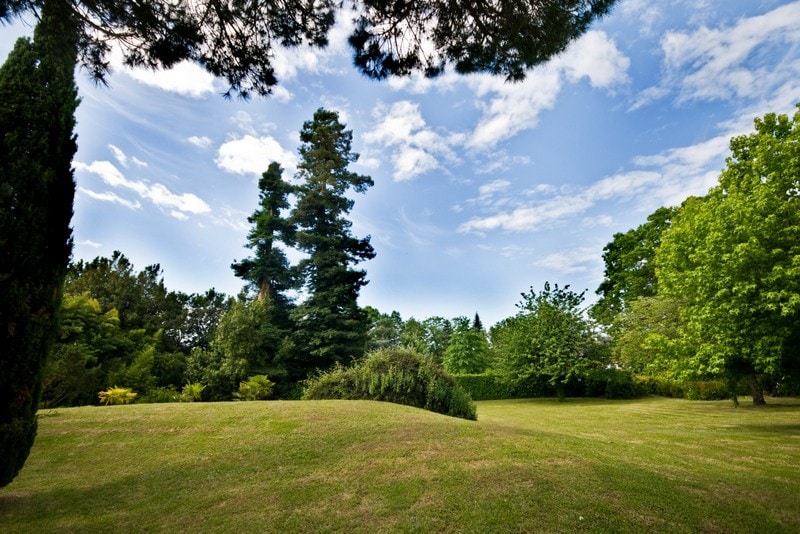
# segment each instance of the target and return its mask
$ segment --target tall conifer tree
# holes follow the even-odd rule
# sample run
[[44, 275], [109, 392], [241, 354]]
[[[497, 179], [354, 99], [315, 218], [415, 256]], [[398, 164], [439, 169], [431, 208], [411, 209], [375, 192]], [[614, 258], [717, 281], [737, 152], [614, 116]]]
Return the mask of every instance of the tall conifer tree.
[[253, 226], [248, 236], [247, 246], [254, 251], [254, 257], [234, 262], [231, 266], [236, 276], [248, 282], [257, 293], [257, 299], [271, 303], [278, 308], [285, 309], [288, 304], [285, 291], [295, 287], [295, 278], [285, 254], [278, 244], [292, 245], [294, 237], [293, 225], [280, 213], [289, 208], [288, 196], [294, 188], [282, 178], [282, 169], [278, 163], [272, 162], [259, 181], [259, 208], [247, 219]]
[[71, 254], [72, 241], [70, 224], [75, 187], [71, 165], [72, 158], [77, 148], [74, 133], [74, 114], [78, 103], [74, 77], [75, 58], [77, 53], [76, 26], [71, 12], [64, 10], [67, 3], [47, 3], [32, 41], [20, 39], [0, 70], [0, 228], [0, 358], [0, 486], [8, 484], [17, 475], [28, 455], [36, 434], [36, 412], [41, 394], [42, 367], [54, 341], [56, 313], [60, 305], [63, 281]]
[[349, 171], [348, 166], [358, 160], [358, 154], [351, 151], [352, 132], [340, 123], [337, 112], [320, 109], [314, 115], [313, 120], [305, 123], [301, 131], [300, 163], [298, 167], [298, 176], [303, 182], [298, 187], [298, 199], [290, 220], [297, 225], [296, 243], [299, 249], [309, 255], [298, 266], [305, 279], [309, 296], [295, 311], [298, 345], [310, 358], [309, 366], [322, 368], [362, 355], [366, 345], [368, 325], [367, 314], [356, 304], [360, 288], [367, 284], [366, 271], [354, 269], [353, 265], [376, 256], [368, 237], [361, 239], [354, 237], [350, 230], [352, 223], [346, 217], [355, 202], [345, 196], [350, 189], [363, 194], [373, 183], [372, 178]]

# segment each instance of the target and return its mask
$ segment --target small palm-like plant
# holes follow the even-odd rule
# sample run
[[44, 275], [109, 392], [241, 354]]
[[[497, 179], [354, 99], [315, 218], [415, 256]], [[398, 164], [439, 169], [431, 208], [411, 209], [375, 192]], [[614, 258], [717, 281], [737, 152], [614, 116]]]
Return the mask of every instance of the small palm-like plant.
[[191, 402], [199, 401], [201, 398], [202, 392], [205, 388], [204, 384], [198, 383], [187, 383], [183, 388], [180, 397], [182, 401]]
[[269, 380], [267, 376], [263, 375], [256, 375], [251, 377], [247, 381], [239, 383], [240, 385], [237, 397], [242, 400], [264, 400], [270, 397], [273, 389], [274, 383]]
[[114, 386], [98, 393], [98, 396], [101, 402], [105, 405], [120, 405], [129, 404], [134, 401], [138, 394], [129, 388]]

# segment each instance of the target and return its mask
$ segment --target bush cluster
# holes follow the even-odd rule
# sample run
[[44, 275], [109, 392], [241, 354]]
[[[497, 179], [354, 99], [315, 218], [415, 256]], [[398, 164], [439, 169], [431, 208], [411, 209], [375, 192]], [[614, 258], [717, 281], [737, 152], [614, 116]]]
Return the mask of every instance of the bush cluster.
[[451, 416], [473, 420], [477, 419], [475, 403], [450, 375], [429, 359], [410, 349], [400, 348], [389, 348], [375, 351], [349, 367], [337, 366], [331, 370], [307, 381], [303, 399], [343, 399], [384, 401], [413, 406]]
[[[641, 397], [647, 394], [646, 389], [639, 384], [630, 372], [612, 368], [595, 369], [581, 380], [574, 379], [565, 384], [565, 394], [570, 397], [599, 397], [611, 399], [629, 399]], [[517, 398], [527, 398], [550, 397], [556, 395], [555, 389], [543, 378], [537, 381], [529, 381], [522, 385], [514, 387], [504, 382], [497, 376], [491, 373], [482, 374], [462, 374], [453, 376], [462, 388], [475, 400], [491, 400]]]
[[[637, 376], [636, 381], [646, 393], [656, 395], [675, 398], [683, 398], [691, 400], [723, 400], [732, 398], [731, 386], [725, 380], [679, 381], [647, 376]], [[737, 390], [736, 393], [742, 395], [744, 391]]]

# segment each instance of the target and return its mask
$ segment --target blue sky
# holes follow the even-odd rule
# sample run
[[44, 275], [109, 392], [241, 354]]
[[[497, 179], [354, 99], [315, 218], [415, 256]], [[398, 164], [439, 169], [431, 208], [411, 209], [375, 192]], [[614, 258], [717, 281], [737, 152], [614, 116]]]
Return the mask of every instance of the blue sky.
[[[417, 78], [379, 82], [369, 81], [354, 70], [346, 44], [347, 20], [340, 21], [326, 50], [278, 51], [279, 85], [272, 97], [225, 101], [220, 95], [227, 87], [190, 64], [160, 73], [115, 68], [108, 88], [93, 85], [84, 70], [77, 75], [82, 102], [77, 113], [78, 152], [75, 159], [77, 189], [74, 220], [75, 259], [89, 259], [121, 249], [138, 269], [160, 262], [169, 289], [200, 293], [211, 287], [235, 295], [244, 284], [228, 268], [233, 260], [246, 257], [247, 218], [258, 205], [257, 179], [271, 161], [280, 161], [290, 179], [297, 163], [298, 131], [320, 106], [337, 111], [354, 135], [354, 150], [362, 156], [352, 170], [372, 176], [376, 186], [355, 198], [353, 233], [358, 236], [370, 235], [378, 257], [364, 264], [370, 281], [359, 301], [385, 312], [398, 310], [404, 319], [479, 314], [487, 326], [514, 314], [522, 291], [539, 290], [546, 281], [586, 291], [589, 304], [603, 275], [602, 250], [615, 233], [640, 225], [658, 206], [678, 204], [689, 195], [705, 194], [724, 166], [730, 137], [751, 132], [753, 118], [769, 112], [792, 113], [800, 97], [800, 1], [623, 0], [563, 55], [529, 72], [525, 82], [510, 85], [499, 78], [447, 74], [433, 81]], [[0, 28], [0, 54], [4, 59], [18, 35], [31, 32], [29, 25], [18, 23]]]

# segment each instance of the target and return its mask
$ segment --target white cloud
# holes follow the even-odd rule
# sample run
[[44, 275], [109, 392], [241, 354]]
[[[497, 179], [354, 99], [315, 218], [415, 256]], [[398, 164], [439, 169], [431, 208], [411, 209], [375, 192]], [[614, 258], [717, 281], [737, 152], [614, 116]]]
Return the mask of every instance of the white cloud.
[[584, 77], [588, 78], [592, 87], [608, 89], [628, 81], [627, 71], [630, 65], [630, 60], [618, 50], [615, 43], [602, 31], [588, 31], [570, 47], [568, 51], [556, 62], [560, 63], [568, 80], [574, 83], [579, 81]]
[[[127, 179], [110, 161], [96, 161], [88, 165], [81, 162], [75, 162], [76, 171], [88, 172], [96, 175], [109, 186], [130, 190], [134, 192], [144, 199], [150, 200], [153, 204], [161, 208], [172, 208], [171, 212], [176, 210], [183, 213], [202, 214], [210, 213], [211, 209], [203, 200], [191, 193], [179, 194], [172, 193], [165, 185], [157, 183], [152, 185], [141, 181]], [[134, 204], [124, 200], [113, 193], [94, 193], [87, 190], [82, 190], [88, 195], [96, 199], [120, 203], [133, 209], [138, 208], [138, 201]]]
[[134, 156], [134, 157], [131, 158], [131, 162], [138, 167], [140, 167], [144, 168], [148, 166], [147, 162], [141, 160]]
[[271, 162], [276, 161], [284, 168], [289, 177], [293, 174], [298, 162], [297, 156], [291, 151], [284, 149], [277, 140], [270, 136], [257, 137], [248, 134], [243, 137], [229, 141], [221, 145], [218, 150], [218, 155], [215, 162], [218, 167], [228, 172], [238, 174], [248, 174], [261, 175], [268, 167]]
[[208, 149], [211, 145], [212, 141], [209, 137], [203, 136], [192, 136], [186, 139], [191, 144], [202, 149]]
[[479, 187], [479, 194], [480, 198], [484, 198], [489, 197], [499, 192], [507, 190], [511, 184], [509, 180], [499, 179], [490, 182]]
[[409, 101], [401, 101], [388, 106], [382, 104], [373, 109], [373, 116], [377, 122], [376, 126], [363, 136], [366, 143], [393, 149], [392, 160], [394, 167], [393, 176], [396, 181], [410, 180], [422, 174], [441, 167], [440, 160], [455, 161], [456, 157], [452, 147], [458, 144], [464, 139], [460, 134], [441, 135], [429, 128], [423, 118], [418, 105]]
[[554, 270], [560, 274], [568, 274], [582, 272], [586, 272], [594, 268], [599, 261], [601, 255], [598, 250], [592, 247], [578, 247], [571, 249], [565, 250], [552, 253], [534, 262], [534, 265]]
[[483, 75], [468, 77], [468, 82], [479, 98], [488, 97], [490, 102], [483, 105], [483, 115], [467, 143], [468, 148], [479, 151], [489, 150], [505, 139], [511, 138], [521, 131], [536, 127], [541, 112], [554, 107], [565, 80], [574, 83], [586, 77], [593, 87], [609, 89], [628, 81], [627, 72], [630, 61], [617, 49], [616, 45], [603, 31], [589, 31], [571, 45], [565, 53], [536, 69], [531, 70], [523, 82], [510, 83], [493, 76]]
[[133, 78], [142, 83], [168, 92], [172, 92], [195, 98], [199, 98], [219, 92], [215, 87], [215, 77], [193, 62], [186, 61], [178, 64], [168, 70], [153, 70], [142, 68], [135, 68], [123, 67], [124, 71]]
[[80, 246], [84, 246], [97, 249], [102, 247], [102, 244], [94, 241], [90, 240], [87, 239], [76, 243], [76, 245]]
[[[726, 146], [719, 137], [696, 145], [673, 149], [657, 155], [636, 158], [635, 165], [645, 168], [627, 171], [608, 176], [587, 187], [559, 189], [544, 183], [524, 191], [522, 196], [514, 197], [510, 192], [507, 196], [497, 198], [492, 194], [509, 188], [504, 183], [488, 184], [479, 189], [480, 197], [474, 201], [487, 214], [471, 218], [459, 227], [460, 232], [481, 234], [495, 230], [514, 232], [535, 232], [575, 219], [600, 203], [615, 202], [632, 202], [636, 210], [651, 210], [662, 205], [677, 205], [690, 195], [703, 195], [717, 182], [719, 163], [724, 159]], [[575, 223], [590, 226], [611, 223], [609, 216], [579, 218]]]
[[122, 150], [115, 146], [116, 145], [109, 144], [108, 147], [113, 154], [116, 160], [124, 167], [128, 167], [128, 162], [127, 157]]

